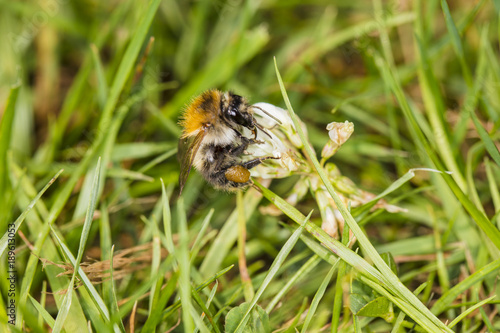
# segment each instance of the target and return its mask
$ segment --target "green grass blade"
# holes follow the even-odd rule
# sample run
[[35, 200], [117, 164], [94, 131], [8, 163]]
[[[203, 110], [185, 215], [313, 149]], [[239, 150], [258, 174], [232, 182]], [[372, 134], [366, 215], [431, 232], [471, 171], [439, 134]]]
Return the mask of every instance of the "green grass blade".
[[[379, 56], [375, 55], [375, 61], [381, 72], [386, 82], [390, 86], [398, 101], [410, 126], [410, 130], [414, 140], [420, 151], [425, 152], [428, 157], [432, 162], [434, 167], [439, 170], [445, 171], [444, 167], [429, 145], [427, 140], [420, 129], [409, 105], [404, 95], [402, 88], [400, 84], [390, 69]], [[489, 237], [496, 247], [500, 249], [500, 233], [480, 210], [478, 210], [472, 201], [468, 198], [450, 175], [443, 174], [443, 178], [446, 182], [454, 194], [477, 224], [485, 233]]]
[[106, 133], [108, 127], [111, 122], [112, 114], [117, 105], [121, 93], [131, 73], [150, 27], [157, 10], [162, 0], [151, 0], [148, 5], [145, 13], [141, 21], [134, 30], [134, 34], [121, 61], [118, 69], [110, 89], [109, 94], [100, 119], [98, 127], [98, 133], [101, 135]]
[[245, 210], [243, 198], [243, 194], [241, 191], [236, 194], [237, 217], [238, 235], [237, 241], [238, 257], [238, 263], [240, 271], [240, 278], [242, 282], [243, 287], [243, 291], [245, 302], [250, 302], [255, 295], [255, 291], [250, 277], [248, 272], [246, 256], [246, 242], [247, 232], [246, 225], [247, 221], [245, 218]]
[[[209, 309], [218, 288], [218, 282], [216, 279], [214, 286], [210, 292], [209, 296], [206, 303], [205, 308]], [[201, 320], [204, 318], [204, 314], [202, 314], [200, 318]], [[197, 333], [199, 330], [197, 327], [194, 332], [195, 333]], [[218, 330], [218, 328], [216, 328], [214, 329]], [[196, 292], [195, 290], [194, 292]]]
[[286, 91], [277, 66], [275, 58], [275, 67], [276, 73], [282, 93], [290, 115], [303, 144], [309, 159], [312, 162], [315, 169], [329, 193], [333, 199], [342, 216], [358, 240], [361, 247], [374, 263], [381, 273], [385, 282], [392, 287], [392, 291], [405, 298], [408, 302], [412, 304], [419, 310], [419, 314], [428, 318], [437, 327], [444, 330], [449, 330], [445, 325], [428, 310], [415, 295], [406, 288], [391, 270], [380, 256], [356, 222], [352, 216], [347, 210], [343, 203], [333, 188], [325, 172], [321, 167], [311, 146], [305, 136], [287, 96]]
[[[500, 193], [498, 185], [498, 183], [495, 179], [495, 177], [492, 170], [492, 167], [488, 159], [485, 158], [485, 167], [489, 185], [492, 199], [495, 209], [496, 212], [500, 212]], [[496, 219], [497, 221], [497, 226], [500, 230], [500, 215], [497, 215]]]
[[[27, 215], [35, 205], [48, 188], [53, 184], [63, 171], [64, 170], [60, 170], [44, 187], [36, 196], [16, 220], [12, 228], [9, 224], [9, 228], [15, 229], [15, 233], [17, 231], [25, 219]], [[7, 231], [0, 240], [0, 256], [2, 256], [6, 249], [8, 245], [9, 239], [9, 232]]]
[[278, 271], [297, 242], [309, 219], [312, 214], [312, 210], [307, 217], [303, 221], [300, 227], [295, 230], [294, 232], [283, 246], [279, 253], [276, 257], [268, 271], [266, 277], [257, 291], [241, 321], [235, 330], [235, 333], [243, 332], [247, 323], [249, 319], [250, 314], [252, 310], [257, 303], [264, 292]]
[[285, 285], [279, 291], [266, 307], [265, 310], [269, 315], [274, 308], [275, 308], [278, 303], [289, 291], [293, 286], [296, 283], [301, 279], [304, 279], [311, 271], [313, 269], [320, 263], [321, 259], [316, 255], [314, 255], [303, 265], [300, 268], [292, 277], [288, 279]]
[[215, 331], [216, 333], [220, 333], [219, 327], [216, 324], [214, 320], [213, 316], [211, 312], [205, 304], [198, 294], [198, 293], [193, 287], [192, 290], [192, 294], [193, 298], [196, 302], [203, 312], [201, 316], [198, 316], [194, 319], [196, 323], [196, 328], [197, 328], [204, 332], [210, 332], [203, 321], [203, 318], [206, 317], [212, 326], [212, 331]]
[[[90, 280], [81, 267], [79, 267], [78, 272], [79, 278], [84, 286], [91, 296], [91, 301], [95, 304], [96, 312], [101, 314], [105, 320], [110, 321], [110, 312], [106, 305], [104, 301], [99, 294]], [[68, 247], [63, 241], [58, 232], [54, 229], [52, 229], [54, 238], [59, 244], [63, 253], [73, 266], [75, 267], [76, 259], [73, 255]], [[116, 326], [114, 331], [119, 331]]]
[[[36, 281], [35, 277], [36, 269], [40, 257], [50, 258], [57, 263], [62, 260], [52, 238], [45, 244], [46, 237], [50, 231], [50, 227], [47, 220], [48, 213], [42, 200], [39, 198], [36, 210], [32, 210], [27, 216], [28, 223], [27, 227], [38, 236], [27, 262], [21, 282], [21, 286], [19, 295], [19, 308], [23, 309], [27, 307], [28, 295], [31, 294], [31, 287]], [[60, 291], [65, 290], [69, 281], [66, 277], [57, 277], [61, 270], [51, 265], [45, 267], [45, 273], [51, 290], [56, 291]], [[13, 180], [21, 183], [20, 187], [25, 191], [27, 198], [36, 196], [37, 193], [35, 187], [14, 162], [10, 159]], [[72, 304], [70, 312], [71, 321], [66, 323], [66, 329], [79, 331], [81, 327], [85, 327], [86, 321], [79, 302], [75, 300]], [[16, 320], [16, 326], [21, 327], [24, 321], [24, 312], [19, 310]], [[63, 296], [55, 291], [54, 297], [57, 307], [60, 308], [63, 300]], [[22, 206], [26, 205], [23, 202]]]
[[484, 128], [477, 117], [477, 116], [473, 110], [470, 110], [470, 115], [478, 133], [485, 146], [486, 149], [492, 158], [499, 167], [500, 165], [500, 153], [498, 149], [486, 130]]
[[[312, 235], [325, 247], [348, 263], [353, 267], [370, 278], [381, 283], [385, 283], [384, 279], [381, 273], [375, 268], [357, 254], [337, 240], [329, 236], [318, 226], [312, 223], [307, 223], [305, 229]], [[283, 199], [264, 187], [254, 180], [255, 184], [260, 188], [266, 198], [270, 201], [279, 209], [297, 223], [299, 224], [306, 218], [297, 209], [289, 204]], [[326, 256], [320, 251], [314, 251], [322, 258]], [[326, 259], [329, 263], [334, 264], [334, 261]]]
[[[179, 275], [175, 272], [170, 278], [167, 283], [164, 289], [161, 290], [160, 298], [157, 303], [157, 309], [164, 309], [168, 301], [174, 293], [176, 288]], [[155, 330], [156, 326], [160, 323], [162, 316], [162, 311], [154, 311], [147, 319], [141, 331], [142, 332], [151, 332]]]
[[300, 333], [306, 333], [309, 326], [318, 307], [319, 303], [323, 297], [325, 293], [327, 287], [331, 280], [334, 273], [337, 269], [339, 263], [341, 262], [339, 258], [332, 266], [328, 272], [325, 276], [323, 280], [315, 294], [310, 307], [307, 314], [302, 328]]
[[462, 173], [457, 163], [457, 160], [453, 154], [448, 136], [449, 130], [447, 124], [444, 120], [445, 109], [443, 99], [440, 92], [439, 85], [435, 77], [429, 60], [427, 54], [426, 49], [418, 36], [415, 36], [419, 58], [419, 67], [418, 71], [421, 89], [425, 106], [425, 110], [431, 124], [433, 132], [433, 136], [428, 141], [435, 142], [437, 150], [443, 161], [447, 169], [452, 172], [452, 176], [463, 191], [466, 191], [466, 183]]
[[96, 168], [96, 172], [93, 183], [91, 195], [91, 199], [88, 206], [83, 227], [79, 246], [78, 253], [74, 267], [74, 276], [76, 276], [77, 272], [85, 251], [86, 244], [92, 224], [94, 216], [94, 212], [96, 207], [98, 196], [98, 189], [101, 181], [100, 174], [101, 161], [99, 157]]
[[468, 194], [471, 200], [476, 206], [476, 208], [485, 214], [485, 212], [478, 194], [474, 174], [476, 170], [476, 161], [481, 157], [479, 156], [483, 154], [484, 150], [483, 144], [480, 142], [473, 145], [467, 153], [466, 162], [466, 178], [468, 186]]
[[91, 48], [91, 52], [96, 74], [98, 84], [97, 93], [98, 101], [102, 110], [106, 104], [106, 102], [108, 95], [108, 91], [109, 89], [106, 80], [104, 72], [103, 65], [99, 56], [99, 51], [96, 45], [92, 43]]
[[[115, 284], [114, 275], [113, 277], [114, 271], [114, 245], [110, 247], [109, 255], [110, 261], [109, 260], [110, 265], [109, 269], [110, 273], [110, 281], [107, 287], [111, 289], [107, 292], [111, 302], [108, 308], [110, 311], [111, 323], [114, 327], [116, 331], [126, 332], [123, 322], [119, 316], [119, 310], [117, 294]], [[115, 326], [118, 325], [118, 327]]]
[[45, 321], [46, 324], [50, 326], [49, 327], [53, 329], [55, 322], [55, 320], [53, 318], [41, 304], [30, 295], [28, 295], [28, 296], [35, 308], [39, 313]]
[[10, 210], [5, 205], [5, 200], [7, 197], [8, 175], [7, 164], [7, 155], [10, 145], [12, 133], [16, 102], [19, 92], [20, 86], [19, 84], [11, 88], [7, 103], [0, 122], [0, 197], [4, 198], [0, 207], [4, 207], [0, 211], [0, 222], [3, 223], [8, 219]]
[[387, 292], [377, 283], [371, 280], [367, 279], [362, 275], [359, 280], [364, 283], [379, 293], [386, 297], [410, 317], [417, 323], [425, 330], [429, 332], [440, 332], [444, 331], [449, 332], [454, 332], [447, 327], [445, 329], [439, 328], [429, 319], [425, 316], [418, 314], [418, 309], [408, 302], [392, 294]]
[[175, 255], [175, 246], [173, 240], [172, 228], [171, 223], [171, 215], [169, 203], [169, 199], [164, 184], [163, 179], [160, 179], [162, 188], [162, 197], [163, 217], [164, 231], [166, 238], [166, 247], [170, 255]]
[[500, 258], [494, 261], [483, 267], [453, 287], [441, 296], [434, 304], [430, 310], [436, 315], [438, 315], [445, 311], [457, 297], [473, 286], [487, 278], [500, 270]]
[[454, 22], [452, 17], [446, 0], [441, 0], [441, 5], [445, 18], [446, 25], [448, 31], [451, 36], [451, 41], [454, 49], [458, 57], [466, 83], [470, 88], [472, 85], [472, 81], [471, 74], [466, 62], [465, 55], [461, 40], [459, 35], [458, 30]]
[[94, 179], [91, 197], [87, 211], [80, 241], [77, 257], [73, 264], [73, 274], [70, 282], [60, 310], [54, 323], [53, 332], [59, 333], [62, 329], [70, 308], [74, 291], [73, 289], [76, 276], [80, 268], [80, 264], [81, 262], [92, 223], [96, 204], [100, 179], [100, 158], [97, 164], [95, 177]]
[[205, 235], [207, 229], [210, 224], [211, 219], [215, 211], [212, 207], [209, 212], [205, 217], [202, 223], [200, 230], [197, 234], [197, 236], [190, 250], [191, 262], [195, 259], [199, 252], [201, 248], [202, 244], [202, 239]]
[[[235, 266], [233, 265], [230, 266], [225, 268], [218, 272], [213, 276], [202, 283], [197, 287], [195, 289], [198, 293], [202, 290], [207, 287], [217, 279], [225, 274], [229, 271]], [[177, 299], [177, 301], [166, 309], [164, 311], [164, 318], [167, 317], [172, 314], [175, 310], [179, 309], [181, 305], [181, 301]]]
[[[333, 301], [332, 316], [331, 323], [332, 333], [338, 332], [342, 307], [344, 291], [343, 285], [346, 274], [348, 271], [348, 264], [344, 261], [340, 261], [339, 265], [336, 283], [335, 288], [334, 303]], [[344, 229], [342, 233], [342, 243], [346, 246], [348, 246], [349, 240], [349, 229], [347, 225], [344, 225]]]
[[431, 169], [416, 168], [418, 169], [411, 169], [408, 171], [401, 177], [395, 181], [388, 187], [374, 198], [360, 206], [353, 209], [352, 215], [356, 217], [364, 213], [369, 211], [378, 201], [394, 191], [399, 188], [410, 180], [415, 176], [415, 171], [441, 172], [437, 170]]
[[[150, 278], [153, 282], [152, 287], [150, 291], [149, 298], [149, 316], [153, 310], [156, 306], [158, 300], [161, 287], [163, 283], [163, 276], [160, 275], [159, 272], [161, 260], [161, 248], [160, 231], [155, 221], [149, 223], [151, 229], [152, 235], [151, 243], [152, 245], [152, 257], [150, 271]], [[143, 220], [147, 220], [144, 216]]]
[[[110, 223], [109, 218], [108, 206], [103, 202], [100, 209], [101, 215], [99, 226], [99, 234], [101, 253], [101, 261], [109, 260], [112, 265], [112, 239]], [[112, 279], [103, 281], [102, 288], [102, 296], [107, 308], [112, 308], [114, 301], [114, 297], [112, 293], [113, 287], [112, 285], [113, 281]]]
[[[337, 255], [360, 273], [360, 279], [378, 292], [391, 300], [410, 317], [430, 331], [437, 331], [440, 329], [426, 316], [421, 315], [420, 311], [413, 303], [394, 295], [390, 290], [389, 285], [385, 280], [384, 276], [356, 253], [355, 253], [340, 242], [327, 235], [321, 228], [312, 223], [307, 223], [305, 228], [311, 234], [325, 247]], [[292, 206], [266, 188], [255, 182], [255, 183], [261, 190], [266, 198], [272, 202], [284, 213], [297, 223], [301, 223], [305, 217]], [[448, 328], [444, 328], [444, 331], [451, 332]], [[329, 263], [334, 264], [332, 260], [332, 262], [325, 258]], [[321, 256], [320, 252], [316, 252]]]
[[[500, 153], [498, 149], [488, 133], [482, 125], [478, 118], [474, 109], [474, 103], [467, 103], [464, 107], [466, 112], [467, 112], [472, 120], [477, 131], [488, 152], [497, 165], [500, 166]], [[480, 53], [476, 73], [473, 90], [474, 101], [476, 100], [478, 95], [480, 95], [485, 88], [484, 85], [486, 74], [489, 72], [487, 60], [487, 56], [485, 51], [480, 51]], [[483, 28], [481, 32], [481, 45], [485, 45], [489, 44], [488, 37], [488, 28]], [[484, 50], [484, 46], [479, 50]]]
[[180, 297], [182, 305], [182, 313], [184, 332], [192, 332], [194, 329], [194, 325], [192, 315], [191, 288], [190, 267], [188, 243], [189, 243], [186, 217], [184, 207], [183, 199], [181, 196], [177, 203], [178, 222], [179, 230], [179, 244], [175, 252], [175, 255], [179, 269], [179, 281]]
[[472, 306], [465, 311], [463, 312], [448, 325], [448, 327], [452, 328], [468, 315], [474, 311], [478, 308], [491, 301], [496, 298], [496, 295], [493, 296], [488, 298]]
[[[113, 112], [118, 104], [119, 98], [132, 71], [151, 24], [161, 0], [152, 0], [146, 9], [146, 13], [138, 25], [121, 61], [119, 67], [112, 83], [108, 97], [98, 124], [96, 142], [101, 142], [102, 138], [107, 137], [107, 140], [102, 140], [106, 143], [102, 148], [103, 166], [107, 165], [114, 140], [115, 135], [109, 135], [110, 130], [109, 127], [117, 123], [112, 121], [113, 117]], [[92, 174], [89, 173], [85, 180], [77, 206], [74, 213], [74, 218], [80, 217], [87, 203], [85, 199], [90, 191]], [[100, 171], [105, 179], [106, 169], [102, 167]], [[118, 127], [114, 130], [118, 131]]]
[[[220, 267], [224, 259], [236, 241], [237, 237], [237, 212], [235, 209], [227, 220], [209, 249], [200, 268], [200, 273], [205, 277], [214, 275]], [[245, 218], [247, 221], [256, 209], [258, 204], [261, 200], [262, 196], [258, 195], [253, 191], [247, 191], [244, 196], [245, 208]]]

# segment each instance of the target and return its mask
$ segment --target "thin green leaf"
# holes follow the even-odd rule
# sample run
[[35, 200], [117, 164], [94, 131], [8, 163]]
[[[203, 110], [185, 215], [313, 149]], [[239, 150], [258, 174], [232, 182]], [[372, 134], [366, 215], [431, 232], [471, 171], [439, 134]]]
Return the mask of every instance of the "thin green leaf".
[[[342, 308], [344, 290], [343, 286], [346, 274], [348, 269], [347, 265], [345, 261], [340, 261], [339, 265], [336, 283], [335, 288], [334, 302], [333, 303], [331, 325], [332, 329], [332, 333], [338, 332], [341, 311], [343, 307]], [[343, 245], [348, 246], [349, 240], [349, 229], [347, 225], [344, 225], [344, 229], [342, 233], [342, 241]]]
[[285, 286], [283, 286], [275, 296], [269, 303], [265, 310], [269, 314], [279, 302], [299, 280], [305, 278], [311, 271], [313, 269], [318, 265], [321, 260], [318, 255], [314, 255], [303, 265], [300, 268], [291, 278], [287, 279]]
[[[213, 276], [205, 281], [197, 287], [194, 289], [198, 292], [205, 288], [215, 281], [217, 279], [225, 274], [235, 266], [231, 265], [218, 272]], [[165, 318], [172, 314], [175, 311], [180, 308], [181, 304], [181, 303], [180, 299], [166, 309], [164, 310], [163, 317]]]
[[[498, 186], [499, 182], [496, 181], [494, 175], [492, 171], [492, 167], [489, 161], [486, 157], [484, 161], [485, 163], [485, 167], [491, 194], [494, 206], [497, 213], [497, 214], [500, 213], [500, 192]], [[500, 230], [500, 215], [496, 215], [497, 226]]]
[[240, 270], [240, 278], [242, 282], [245, 302], [250, 302], [255, 294], [252, 282], [249, 276], [246, 261], [246, 236], [247, 234], [246, 227], [245, 210], [243, 198], [243, 194], [241, 191], [236, 194], [237, 212], [238, 237], [237, 241], [238, 255], [238, 262]]
[[91, 53], [96, 73], [97, 81], [97, 95], [100, 108], [103, 109], [106, 104], [109, 89], [104, 73], [103, 65], [99, 56], [99, 50], [95, 44], [91, 44], [90, 49], [91, 47]]
[[200, 230], [197, 234], [197, 236], [191, 248], [190, 254], [191, 258], [191, 264], [198, 254], [199, 251], [202, 245], [201, 241], [203, 237], [205, 234], [215, 210], [212, 207], [209, 212], [205, 217], [202, 223]]
[[[236, 241], [237, 237], [237, 211], [235, 208], [218, 234], [207, 253], [200, 268], [200, 272], [204, 277], [214, 275], [217, 271], [230, 250]], [[258, 204], [262, 200], [262, 196], [258, 195], [253, 191], [247, 191], [244, 196], [245, 208], [245, 219], [248, 220], [255, 210]]]
[[49, 327], [53, 328], [55, 323], [55, 321], [52, 316], [48, 313], [44, 306], [43, 306], [35, 299], [30, 295], [28, 295], [28, 296], [35, 308], [39, 313], [45, 321], [46, 324], [50, 326]]
[[[161, 295], [157, 302], [157, 309], [164, 309], [169, 300], [175, 291], [179, 275], [177, 273], [173, 273], [166, 285], [161, 291]], [[141, 331], [142, 332], [153, 332], [158, 324], [160, 323], [162, 316], [162, 311], [153, 311], [148, 317]]]
[[[11, 88], [7, 103], [0, 122], [0, 197], [6, 198], [6, 190], [8, 182], [7, 161], [7, 153], [9, 149], [12, 133], [15, 110], [16, 103], [20, 87], [20, 84], [17, 85]], [[2, 200], [2, 208], [0, 214], [0, 222], [3, 222], [8, 216], [7, 207], [4, 207], [4, 200]]]
[[[210, 293], [205, 306], [208, 310], [209, 309], [218, 288], [218, 281], [216, 280], [214, 286], [210, 292]], [[205, 314], [203, 313], [200, 318], [201, 320], [204, 318]], [[195, 333], [197, 333], [199, 330], [197, 327], [194, 332]], [[216, 320], [215, 318], [214, 320]]]
[[209, 332], [208, 328], [206, 326], [203, 321], [203, 317], [204, 319], [205, 315], [212, 326], [212, 330], [216, 332], [216, 333], [220, 333], [219, 327], [217, 326], [212, 314], [208, 307], [207, 307], [198, 294], [194, 288], [192, 288], [192, 295], [194, 299], [200, 307], [203, 312], [202, 315], [196, 318], [195, 319], [198, 328], [205, 332]]
[[452, 302], [456, 298], [463, 293], [468, 289], [495, 273], [496, 274], [500, 269], [500, 258], [494, 261], [483, 267], [453, 287], [441, 296], [434, 304], [431, 309], [432, 313], [438, 315], [445, 311]]
[[302, 328], [301, 333], [306, 333], [309, 326], [312, 320], [321, 299], [322, 299], [327, 287], [331, 280], [334, 273], [337, 269], [340, 259], [336, 259], [338, 260], [332, 266], [326, 275], [315, 294], [310, 307], [307, 314]]
[[459, 59], [462, 70], [463, 75], [466, 82], [469, 87], [473, 86], [472, 85], [472, 81], [471, 74], [466, 62], [464, 50], [462, 44], [458, 30], [454, 22], [452, 17], [446, 0], [441, 0], [441, 6], [444, 13], [446, 25], [450, 36], [451, 34], [451, 39], [453, 47]]
[[177, 203], [177, 208], [179, 232], [179, 244], [175, 252], [175, 255], [179, 269], [179, 281], [180, 297], [182, 305], [182, 314], [184, 330], [186, 332], [191, 332], [194, 330], [194, 326], [192, 314], [191, 289], [190, 269], [190, 265], [188, 243], [189, 243], [187, 225], [186, 217], [184, 209], [184, 201], [182, 197], [180, 197]]
[[12, 233], [17, 233], [17, 231], [23, 222], [27, 215], [35, 205], [37, 202], [45, 192], [55, 181], [64, 170], [60, 170], [44, 187], [36, 196], [16, 220], [13, 227], [9, 225], [9, 229], [13, 229], [16, 231], [11, 231], [9, 230], [4, 234], [0, 240], [0, 256], [2, 256], [8, 245], [9, 241], [12, 237], [9, 237], [9, 233], [14, 232]]
[[74, 283], [79, 269], [92, 223], [97, 200], [100, 177], [100, 158], [97, 163], [96, 172], [92, 188], [91, 198], [90, 199], [81, 236], [77, 257], [73, 264], [74, 270], [69, 285], [60, 310], [54, 323], [53, 332], [59, 333], [62, 329], [70, 308], [74, 291]]
[[496, 298], [496, 295], [493, 296], [488, 298], [480, 302], [469, 308], [465, 311], [463, 312], [448, 325], [449, 328], [452, 328], [468, 315], [474, 311], [478, 308], [491, 301]]
[[151, 24], [158, 8], [162, 0], [151, 0], [149, 3], [145, 13], [142, 17], [142, 19], [134, 30], [134, 33], [122, 59], [110, 89], [109, 94], [100, 119], [98, 127], [98, 133], [102, 135], [107, 132], [107, 128], [111, 122], [112, 114], [113, 110], [116, 108], [120, 95], [133, 68], [145, 40]]
[[298, 240], [309, 219], [312, 214], [312, 210], [307, 217], [303, 221], [300, 227], [296, 229], [284, 245], [276, 257], [268, 271], [264, 280], [250, 303], [249, 307], [235, 331], [236, 333], [243, 332], [252, 310], [257, 303], [260, 298], [284, 262]]
[[425, 106], [425, 110], [433, 130], [433, 135], [428, 138], [429, 142], [435, 142], [436, 149], [448, 170], [452, 172], [451, 174], [461, 189], [464, 191], [466, 190], [466, 183], [452, 150], [449, 138], [449, 126], [444, 120], [445, 108], [443, 98], [440, 91], [438, 82], [434, 74], [429, 60], [427, 54], [427, 50], [424, 46], [419, 36], [415, 36], [419, 58], [419, 67], [418, 72], [421, 90]]
[[363, 250], [375, 264], [382, 274], [385, 282], [392, 287], [392, 291], [403, 297], [412, 304], [419, 310], [419, 314], [426, 317], [435, 325], [435, 329], [439, 328], [448, 331], [449, 329], [425, 307], [417, 297], [407, 289], [390, 269], [380, 256], [356, 222], [352, 216], [347, 210], [343, 203], [333, 188], [325, 172], [321, 167], [311, 146], [305, 136], [287, 96], [286, 91], [277, 66], [275, 58], [275, 67], [276, 73], [283, 97], [287, 106], [290, 115], [303, 144], [306, 152], [315, 169], [329, 193], [333, 199], [342, 216], [358, 240]]
[[126, 331], [123, 323], [119, 315], [118, 297], [117, 296], [114, 277], [113, 275], [114, 271], [114, 244], [110, 249], [109, 257], [110, 259], [109, 261], [110, 265], [109, 269], [110, 275], [110, 282], [108, 286], [112, 289], [109, 292], [109, 296], [111, 299], [111, 303], [109, 307], [110, 311], [111, 321], [112, 325], [115, 326], [115, 331], [117, 331], [116, 326], [117, 323], [121, 332], [125, 332]]
[[[404, 112], [405, 117], [408, 121], [410, 125], [410, 131], [420, 151], [425, 151], [427, 156], [432, 162], [436, 169], [445, 171], [445, 169], [441, 162], [435, 154], [419, 127], [415, 117], [404, 95], [402, 87], [390, 69], [379, 56], [375, 55], [375, 62], [379, 68], [385, 80], [390, 86]], [[477, 224], [492, 241], [496, 247], [500, 249], [500, 231], [494, 227], [484, 214], [476, 208], [472, 202], [464, 193], [451, 176], [443, 173], [443, 178], [446, 182], [454, 194], [471, 216]]]

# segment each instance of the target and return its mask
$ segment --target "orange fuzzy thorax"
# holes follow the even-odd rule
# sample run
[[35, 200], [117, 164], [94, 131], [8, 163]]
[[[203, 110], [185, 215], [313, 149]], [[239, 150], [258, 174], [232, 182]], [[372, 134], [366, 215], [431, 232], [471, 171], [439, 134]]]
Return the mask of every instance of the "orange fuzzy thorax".
[[217, 122], [220, 105], [220, 101], [222, 93], [216, 90], [209, 90], [196, 97], [187, 107], [184, 112], [180, 123], [184, 129], [182, 136], [184, 138], [194, 136], [198, 134], [200, 130], [208, 124], [213, 124]]

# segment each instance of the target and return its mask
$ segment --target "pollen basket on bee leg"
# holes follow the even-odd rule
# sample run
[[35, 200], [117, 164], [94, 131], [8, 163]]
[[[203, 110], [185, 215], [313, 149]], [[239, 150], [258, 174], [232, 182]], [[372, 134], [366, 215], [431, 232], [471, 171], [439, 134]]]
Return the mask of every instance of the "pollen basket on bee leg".
[[244, 167], [240, 165], [236, 165], [227, 169], [225, 173], [225, 177], [230, 181], [232, 181], [238, 183], [246, 183], [250, 178], [250, 171]]

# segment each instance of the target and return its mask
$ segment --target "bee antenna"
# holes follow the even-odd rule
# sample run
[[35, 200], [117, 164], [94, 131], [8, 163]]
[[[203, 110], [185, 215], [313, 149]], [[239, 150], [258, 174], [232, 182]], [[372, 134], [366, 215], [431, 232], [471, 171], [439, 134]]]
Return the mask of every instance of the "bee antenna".
[[282, 123], [281, 121], [263, 109], [257, 106], [253, 106], [251, 107], [256, 108], [260, 110], [268, 116], [274, 120], [281, 125]]
[[265, 131], [265, 130], [260, 124], [256, 123], [255, 122], [255, 126], [272, 139], [271, 135]]

